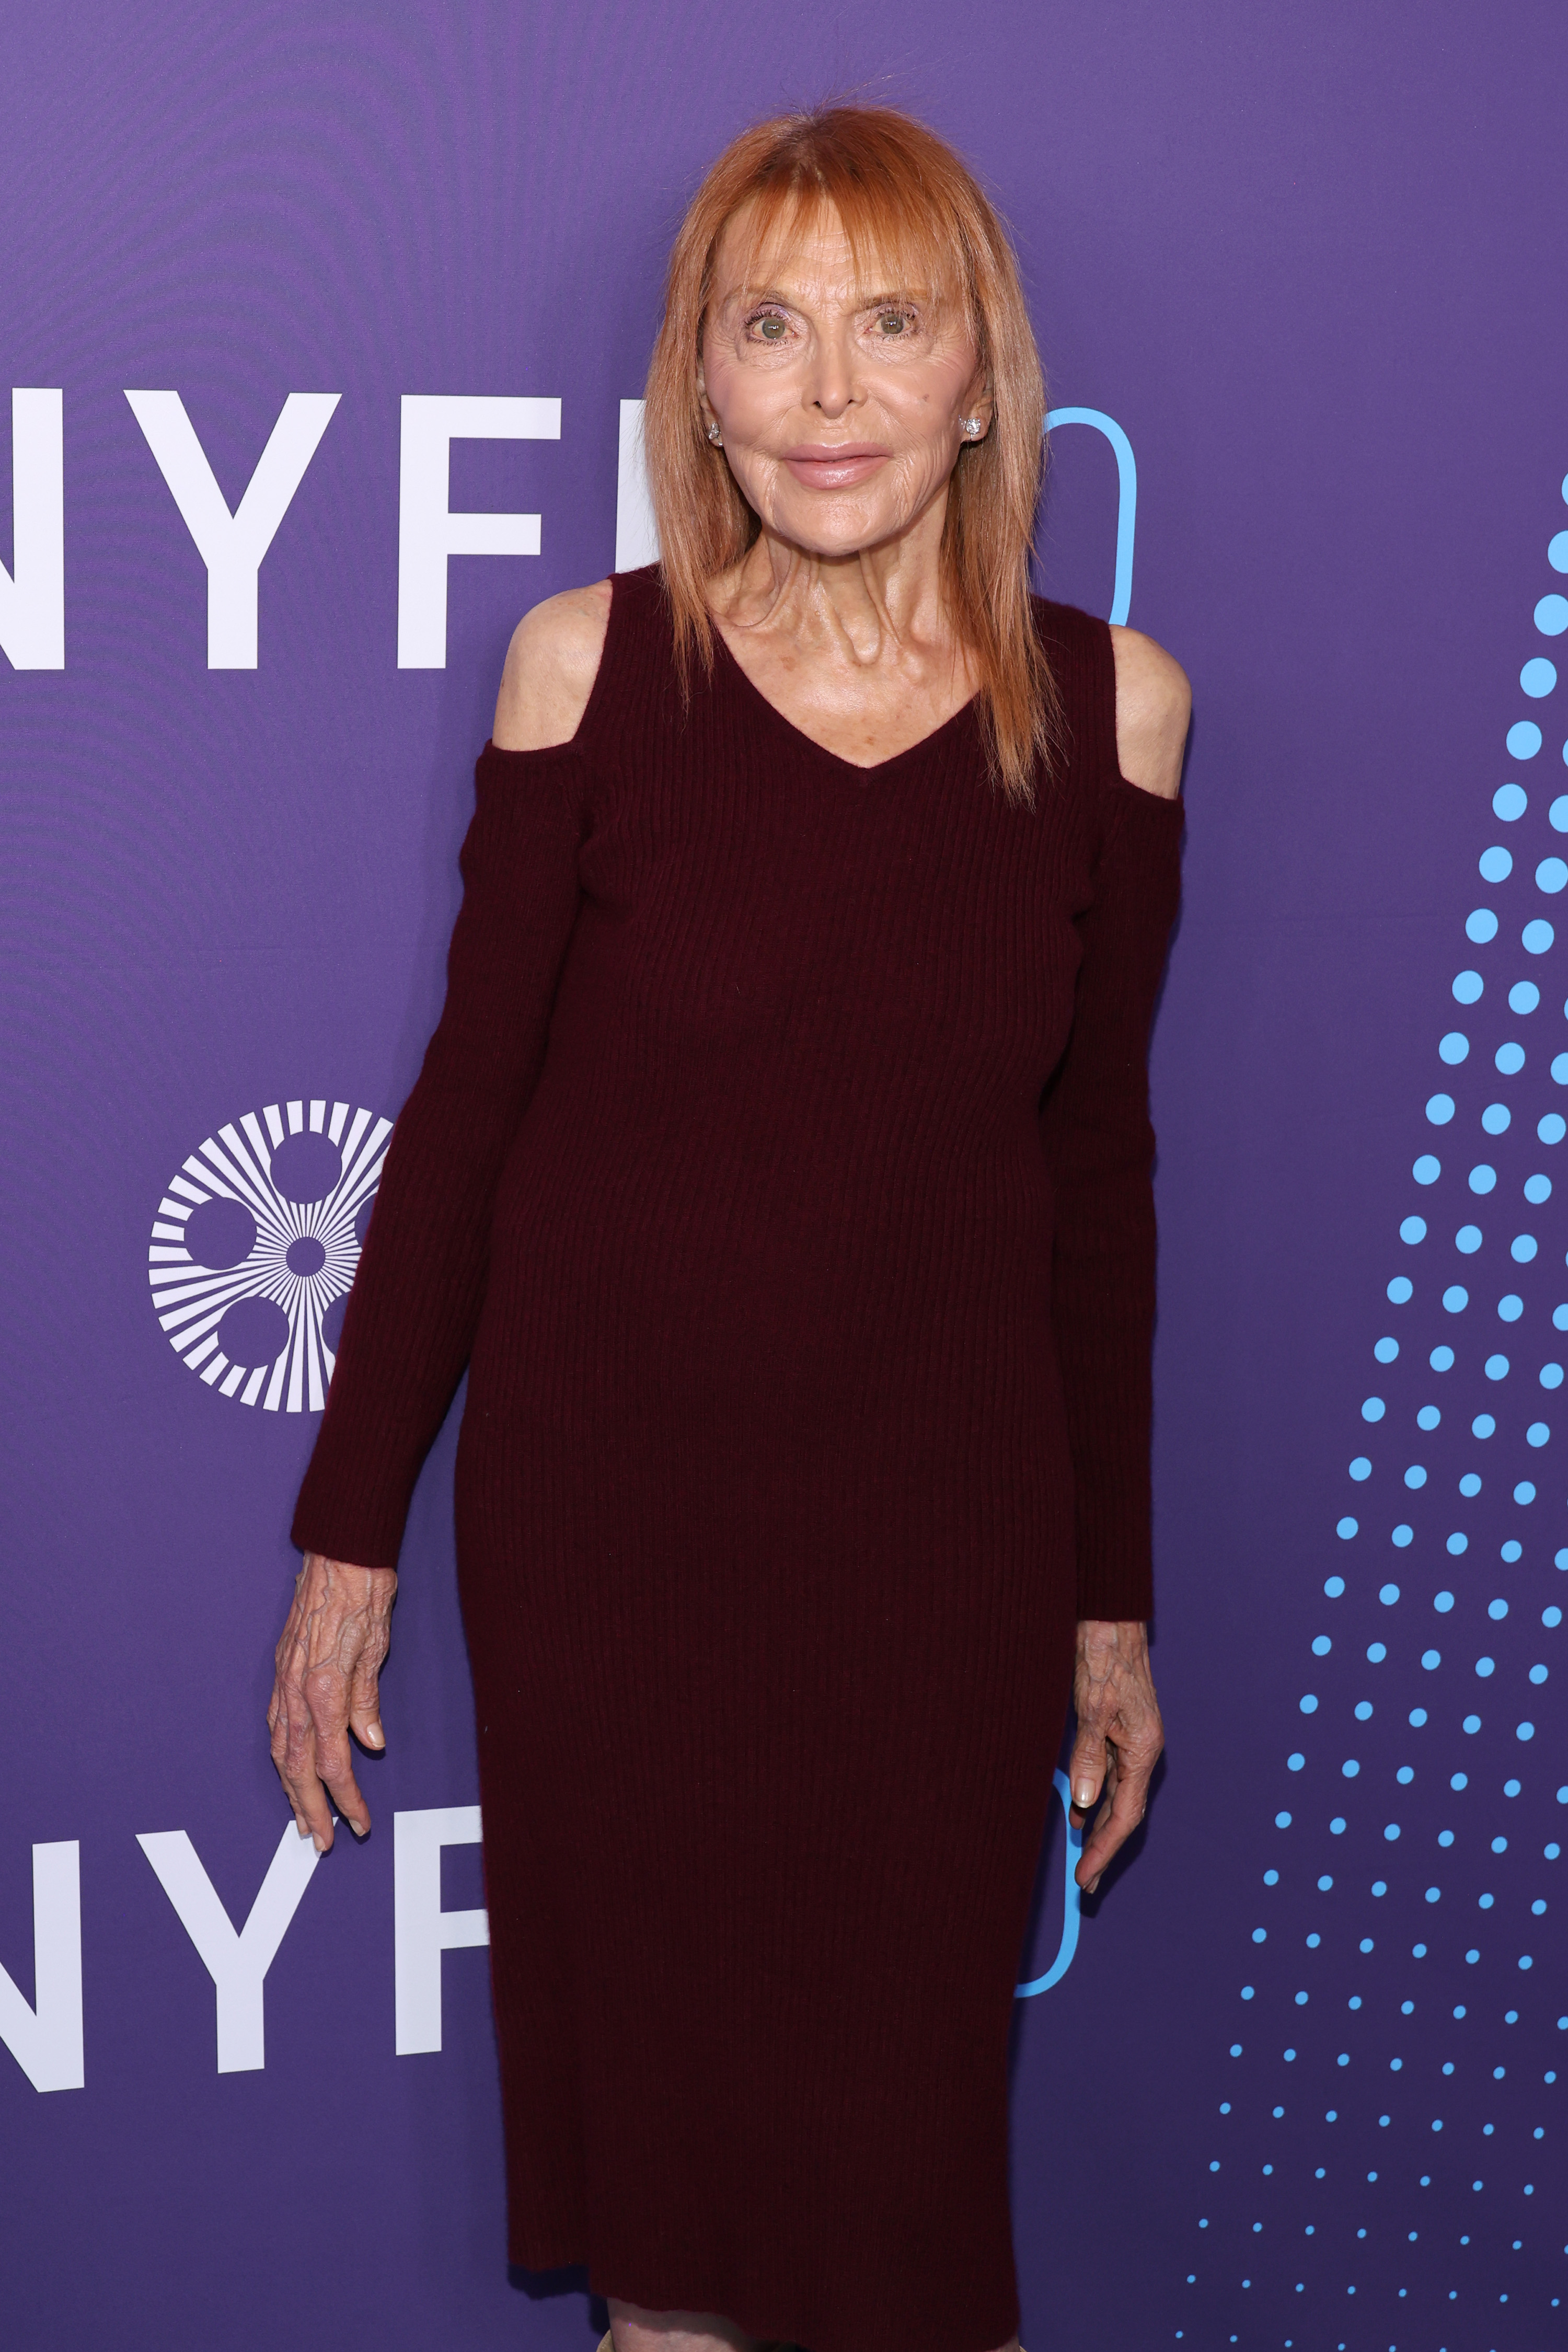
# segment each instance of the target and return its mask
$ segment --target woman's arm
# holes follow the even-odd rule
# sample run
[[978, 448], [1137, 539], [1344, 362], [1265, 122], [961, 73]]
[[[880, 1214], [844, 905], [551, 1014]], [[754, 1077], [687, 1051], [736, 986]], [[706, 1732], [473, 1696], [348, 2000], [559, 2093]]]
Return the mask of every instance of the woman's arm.
[[483, 1297], [492, 1205], [506, 1156], [542, 1066], [550, 1006], [577, 909], [581, 771], [570, 745], [593, 687], [608, 618], [609, 583], [550, 600], [519, 625], [503, 674], [494, 742], [479, 762], [476, 813], [462, 851], [464, 898], [451, 941], [446, 1003], [416, 1083], [397, 1120], [348, 1307], [326, 1412], [295, 1512], [294, 1536], [306, 1556], [278, 1654], [268, 1721], [273, 1756], [301, 1831], [325, 1851], [333, 1839], [328, 1795], [361, 1836], [370, 1819], [353, 1776], [350, 1732], [374, 1750], [384, 1746], [377, 1686], [396, 1582], [394, 1571], [411, 1491], [468, 1359]]
[[[1147, 1040], [1176, 899], [1179, 811], [1140, 803], [1123, 790], [1108, 822], [1095, 878], [1095, 901], [1079, 924], [1082, 954], [1069, 1050], [1048, 1097], [1042, 1124], [1056, 1181], [1058, 1218], [1052, 1305], [1078, 1485], [1079, 1625], [1075, 1690], [1078, 1729], [1069, 1770], [1075, 1827], [1099, 1811], [1074, 1874], [1087, 1893], [1142, 1817], [1164, 1736], [1148, 1655], [1147, 1622], [1151, 1607], [1149, 1459], [1155, 1243], [1152, 1185], [1153, 1139], [1147, 1108]], [[1112, 627], [1119, 779], [1167, 803], [1177, 796], [1191, 705], [1190, 687], [1178, 663], [1142, 633]]]
[[293, 1532], [302, 1549], [367, 1567], [395, 1567], [411, 1488], [467, 1362], [483, 1297], [492, 1206], [503, 1166], [543, 1064], [550, 1009], [577, 908], [583, 772], [570, 740], [593, 685], [595, 591], [552, 599], [521, 624], [509, 656], [499, 715], [507, 734], [556, 739], [488, 748], [478, 764], [475, 815], [460, 853], [464, 894], [449, 947], [446, 1002], [416, 1082], [397, 1119], [352, 1294], [320, 1436], [300, 1494]]

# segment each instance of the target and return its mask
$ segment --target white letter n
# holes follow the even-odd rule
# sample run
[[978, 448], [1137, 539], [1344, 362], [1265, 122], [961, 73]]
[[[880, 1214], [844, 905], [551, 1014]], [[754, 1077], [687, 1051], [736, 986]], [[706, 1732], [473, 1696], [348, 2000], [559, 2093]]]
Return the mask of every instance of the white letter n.
[[0, 647], [17, 671], [64, 668], [63, 395], [59, 389], [12, 389], [13, 567], [9, 574], [0, 566]]
[[185, 1832], [138, 1834], [138, 1841], [214, 1981], [216, 1990], [217, 2072], [247, 2071], [264, 2068], [264, 1979], [320, 1857], [310, 1839], [301, 1839], [292, 1822], [285, 1830], [242, 1931], [237, 1934]]
[[208, 668], [253, 669], [258, 667], [258, 572], [318, 446], [341, 394], [289, 393], [238, 507], [232, 516], [177, 391], [126, 391], [127, 398], [208, 572]]
[[70, 1841], [32, 1845], [35, 2006], [29, 2007], [7, 1972], [0, 1967], [0, 2038], [11, 2051], [36, 2090], [41, 2093], [85, 2086], [79, 1843]]

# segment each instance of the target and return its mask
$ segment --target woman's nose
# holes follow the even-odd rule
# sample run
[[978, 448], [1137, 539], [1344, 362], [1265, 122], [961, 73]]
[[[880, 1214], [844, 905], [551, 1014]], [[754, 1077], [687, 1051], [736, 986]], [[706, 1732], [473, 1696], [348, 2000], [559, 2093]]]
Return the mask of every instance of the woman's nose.
[[817, 408], [826, 420], [833, 420], [843, 415], [858, 397], [851, 350], [845, 340], [836, 336], [819, 341], [814, 357], [811, 381], [807, 388], [807, 404]]

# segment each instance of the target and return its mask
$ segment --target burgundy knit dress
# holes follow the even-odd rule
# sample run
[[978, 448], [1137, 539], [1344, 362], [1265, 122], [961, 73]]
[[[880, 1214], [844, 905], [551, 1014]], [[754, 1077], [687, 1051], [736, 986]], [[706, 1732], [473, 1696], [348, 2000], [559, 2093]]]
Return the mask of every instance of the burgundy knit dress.
[[910, 750], [863, 770], [815, 745], [766, 702], [723, 646], [683, 715], [657, 572], [617, 576], [602, 667], [576, 738], [560, 750], [482, 753], [444, 1013], [393, 1139], [294, 1532], [300, 1546], [366, 1566], [395, 1563], [411, 1489], [466, 1363], [470, 1372], [456, 1479], [459, 1572], [477, 1701], [492, 1975], [507, 2129], [511, 2258], [533, 2269], [585, 2262], [594, 2288], [647, 2307], [706, 2311], [819, 2352], [988, 2352], [1018, 2324], [1008, 2195], [1007, 2053], [1021, 1946], [1069, 1694], [1075, 1620], [1150, 1613], [1149, 1419], [1154, 1255], [1146, 1043], [1176, 898], [1181, 809], [1119, 776], [1109, 630], [1070, 607], [1036, 607], [1068, 723], [1068, 755], [1026, 810], [991, 784], [972, 707]]

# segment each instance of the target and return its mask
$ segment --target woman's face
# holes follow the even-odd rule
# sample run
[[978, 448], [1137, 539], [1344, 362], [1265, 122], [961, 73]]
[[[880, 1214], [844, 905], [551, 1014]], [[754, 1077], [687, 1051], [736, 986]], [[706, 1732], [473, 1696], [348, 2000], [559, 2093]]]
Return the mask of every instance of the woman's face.
[[705, 423], [718, 423], [724, 453], [745, 497], [770, 531], [814, 554], [839, 557], [899, 537], [940, 499], [965, 439], [962, 419], [976, 416], [988, 431], [992, 407], [961, 305], [858, 278], [848, 243], [834, 211], [825, 207], [789, 241], [771, 240], [749, 261], [744, 212], [728, 223], [720, 245], [701, 352], [700, 383]]

